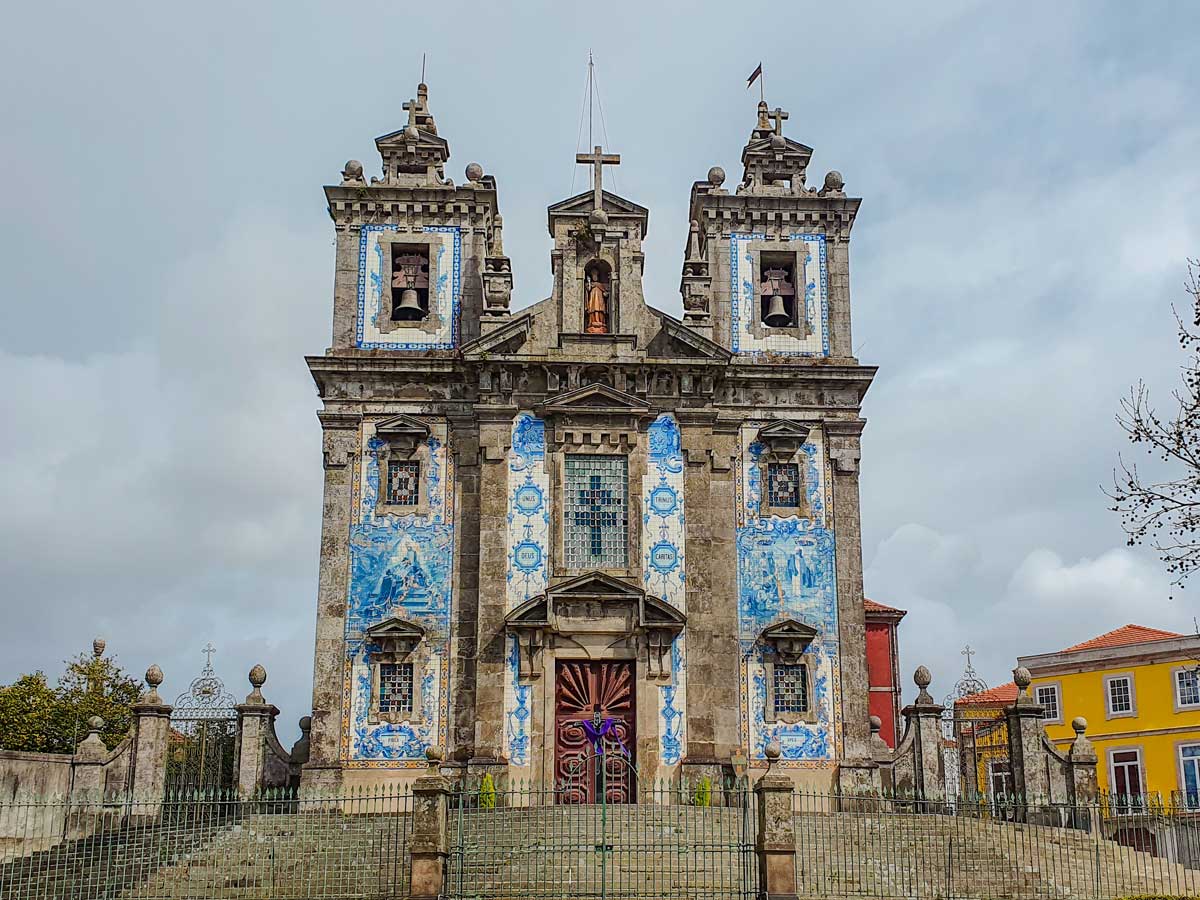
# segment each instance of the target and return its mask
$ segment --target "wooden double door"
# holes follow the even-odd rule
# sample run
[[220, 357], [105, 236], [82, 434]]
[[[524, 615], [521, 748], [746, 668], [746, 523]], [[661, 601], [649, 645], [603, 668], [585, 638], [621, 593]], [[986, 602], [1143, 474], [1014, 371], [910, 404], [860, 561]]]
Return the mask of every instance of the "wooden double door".
[[[599, 803], [602, 797], [609, 803], [636, 802], [636, 778], [633, 755], [636, 749], [635, 688], [635, 669], [633, 661], [566, 660], [557, 662], [555, 694], [555, 773], [561, 803]], [[606, 731], [597, 741], [598, 731]], [[591, 725], [591, 734], [584, 723]]]

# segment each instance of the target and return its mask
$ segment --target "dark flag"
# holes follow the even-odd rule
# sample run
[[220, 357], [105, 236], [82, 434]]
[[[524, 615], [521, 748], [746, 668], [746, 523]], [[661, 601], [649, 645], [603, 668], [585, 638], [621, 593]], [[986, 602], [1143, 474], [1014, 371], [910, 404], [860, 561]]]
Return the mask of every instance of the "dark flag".
[[747, 83], [747, 90], [762, 74], [762, 65], [761, 61], [749, 77]]

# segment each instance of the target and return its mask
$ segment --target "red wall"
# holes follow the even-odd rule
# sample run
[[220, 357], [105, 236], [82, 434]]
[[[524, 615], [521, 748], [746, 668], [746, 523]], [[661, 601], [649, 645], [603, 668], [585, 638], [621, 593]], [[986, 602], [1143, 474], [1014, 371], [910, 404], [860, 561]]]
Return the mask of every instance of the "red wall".
[[883, 739], [893, 749], [897, 742], [897, 726], [895, 709], [896, 687], [895, 680], [896, 662], [895, 629], [890, 623], [868, 621], [866, 625], [866, 646], [868, 681], [871, 690], [869, 694], [869, 714], [878, 716], [882, 723], [880, 734]]

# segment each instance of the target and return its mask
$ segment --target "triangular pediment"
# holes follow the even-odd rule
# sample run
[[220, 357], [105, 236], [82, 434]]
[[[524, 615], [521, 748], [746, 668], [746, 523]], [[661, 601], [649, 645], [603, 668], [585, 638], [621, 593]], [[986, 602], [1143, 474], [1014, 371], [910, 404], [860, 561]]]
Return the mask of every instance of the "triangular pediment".
[[506, 615], [505, 620], [507, 625], [518, 627], [539, 627], [547, 625], [547, 600], [544, 594], [527, 599], [516, 607]]
[[418, 441], [426, 439], [430, 433], [429, 425], [414, 417], [404, 414], [399, 414], [376, 423], [375, 432], [377, 436], [386, 439], [401, 437], [409, 437], [417, 439]]
[[462, 354], [465, 359], [481, 359], [492, 353], [510, 353], [516, 351], [527, 339], [532, 329], [533, 315], [527, 312], [520, 315], [463, 346]]
[[774, 440], [791, 441], [798, 441], [801, 445], [806, 441], [814, 423], [780, 419], [772, 422], [759, 429], [757, 436], [758, 440], [769, 443]]
[[393, 617], [371, 626], [365, 630], [365, 635], [369, 638], [376, 640], [383, 638], [414, 638], [418, 640], [424, 636], [426, 630], [420, 625], [397, 617]]
[[686, 620], [684, 614], [669, 604], [651, 595], [647, 594], [645, 599], [644, 624], [648, 626], [667, 627], [678, 627], [682, 628]]
[[679, 320], [661, 312], [662, 333], [684, 351], [673, 355], [678, 356], [688, 356], [722, 362], [726, 362], [733, 356], [730, 351], [718, 344], [691, 330]]
[[801, 641], [807, 644], [817, 637], [818, 632], [816, 628], [812, 626], [794, 619], [786, 619], [765, 628], [761, 635], [768, 640], [788, 639]]
[[553, 599], [562, 598], [585, 597], [612, 600], [627, 600], [640, 601], [645, 595], [643, 590], [626, 582], [600, 572], [589, 572], [563, 582], [548, 590], [546, 596]]
[[541, 407], [543, 414], [572, 413], [644, 415], [649, 412], [648, 404], [636, 397], [600, 383], [594, 383], [564, 393], [545, 403]]
[[[590, 214], [593, 208], [593, 193], [590, 189], [548, 207], [548, 213], [552, 215], [577, 213], [583, 215]], [[618, 195], [602, 190], [602, 205], [604, 210], [611, 214], [620, 214], [642, 216], [648, 216], [648, 209]]]
[[[403, 128], [376, 138], [377, 149], [381, 150], [407, 146], [412, 143], [405, 133], [408, 128]], [[448, 152], [448, 142], [444, 139], [425, 130], [418, 128], [418, 137], [416, 143], [417, 148], [437, 148]]]
[[751, 140], [743, 149], [743, 162], [748, 154], [766, 154], [773, 155], [780, 152], [789, 153], [798, 153], [810, 158], [814, 149], [784, 136], [784, 147], [778, 148], [773, 145], [774, 138], [779, 136], [773, 135], [768, 137]]

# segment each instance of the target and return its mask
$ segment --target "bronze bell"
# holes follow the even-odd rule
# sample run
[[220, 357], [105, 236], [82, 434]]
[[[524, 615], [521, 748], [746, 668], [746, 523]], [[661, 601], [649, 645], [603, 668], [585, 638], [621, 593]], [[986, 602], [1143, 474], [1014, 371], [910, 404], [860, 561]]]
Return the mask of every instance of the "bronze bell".
[[786, 310], [783, 297], [778, 295], [775, 295], [770, 298], [770, 302], [767, 313], [763, 320], [766, 325], [770, 327], [785, 327], [791, 324], [791, 319]]
[[417, 291], [411, 288], [403, 289], [400, 301], [394, 312], [394, 317], [402, 319], [418, 319], [424, 317], [424, 311], [420, 304]]

